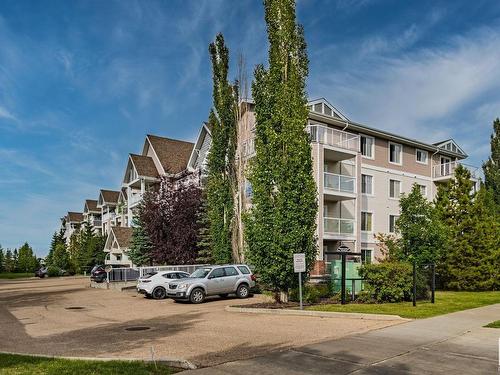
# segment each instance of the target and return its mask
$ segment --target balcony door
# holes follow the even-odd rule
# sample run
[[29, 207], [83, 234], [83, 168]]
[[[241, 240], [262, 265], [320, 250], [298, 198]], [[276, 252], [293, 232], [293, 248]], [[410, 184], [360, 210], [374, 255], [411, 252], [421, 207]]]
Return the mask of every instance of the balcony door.
[[440, 174], [442, 176], [447, 176], [451, 174], [451, 159], [446, 157], [441, 156], [440, 161], [440, 169], [441, 167]]

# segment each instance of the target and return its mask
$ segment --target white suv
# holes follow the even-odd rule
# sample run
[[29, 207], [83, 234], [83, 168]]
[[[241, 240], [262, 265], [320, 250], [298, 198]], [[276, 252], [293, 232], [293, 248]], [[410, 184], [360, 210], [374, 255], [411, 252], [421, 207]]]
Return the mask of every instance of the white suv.
[[184, 272], [180, 271], [161, 271], [159, 272], [153, 272], [139, 278], [137, 286], [137, 291], [142, 294], [145, 294], [147, 297], [151, 297], [155, 299], [162, 299], [166, 298], [167, 294], [167, 290], [169, 283], [175, 280], [184, 279], [189, 277], [189, 273]]
[[234, 265], [208, 266], [199, 268], [191, 274], [189, 278], [173, 281], [168, 284], [167, 296], [176, 300], [188, 300], [194, 303], [199, 303], [203, 302], [206, 296], [215, 295], [219, 295], [223, 297], [233, 293], [240, 298], [245, 298], [249, 297], [251, 289], [255, 286], [255, 277], [248, 266], [243, 264], [238, 264]]

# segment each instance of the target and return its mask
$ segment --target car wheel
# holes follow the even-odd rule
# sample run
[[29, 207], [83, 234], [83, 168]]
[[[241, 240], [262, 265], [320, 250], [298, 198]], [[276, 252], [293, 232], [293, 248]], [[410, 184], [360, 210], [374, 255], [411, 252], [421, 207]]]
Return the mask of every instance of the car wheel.
[[249, 295], [249, 289], [248, 285], [244, 284], [240, 284], [237, 289], [236, 294], [238, 298], [247, 298]]
[[165, 299], [166, 297], [166, 290], [162, 287], [158, 287], [154, 289], [152, 293], [152, 297], [155, 299]]
[[227, 298], [228, 296], [228, 294], [226, 293], [218, 295], [222, 298]]
[[191, 292], [190, 297], [190, 301], [195, 304], [198, 304], [203, 302], [205, 298], [205, 294], [203, 290], [200, 288], [196, 288]]

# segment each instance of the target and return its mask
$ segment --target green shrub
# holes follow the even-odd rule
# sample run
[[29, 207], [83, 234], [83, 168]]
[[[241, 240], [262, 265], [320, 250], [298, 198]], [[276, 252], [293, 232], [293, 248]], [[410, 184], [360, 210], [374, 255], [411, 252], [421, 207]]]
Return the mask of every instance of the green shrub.
[[[381, 302], [393, 302], [408, 301], [412, 299], [413, 279], [412, 264], [401, 262], [383, 262], [378, 264], [367, 264], [362, 266], [359, 271], [361, 277], [365, 280], [364, 285], [365, 290], [374, 301]], [[428, 292], [426, 278], [420, 271], [417, 275], [417, 299], [427, 298]], [[368, 301], [370, 298], [365, 295], [362, 297]]]
[[57, 277], [61, 275], [61, 270], [59, 267], [55, 266], [49, 266], [47, 270], [47, 273], [49, 277]]
[[[319, 302], [321, 298], [328, 298], [330, 295], [329, 287], [325, 284], [315, 284], [317, 285], [309, 284], [305, 284], [303, 288], [303, 299], [304, 303], [313, 304]], [[290, 291], [290, 295], [289, 297], [290, 301], [299, 302], [299, 289], [295, 288]]]

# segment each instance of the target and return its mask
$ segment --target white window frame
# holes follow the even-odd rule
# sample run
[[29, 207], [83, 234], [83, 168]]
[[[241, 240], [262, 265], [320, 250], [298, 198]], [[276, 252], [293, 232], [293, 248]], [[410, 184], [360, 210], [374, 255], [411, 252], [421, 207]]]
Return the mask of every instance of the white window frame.
[[[370, 136], [362, 134], [359, 134], [360, 140], [359, 138], [360, 146], [360, 152], [362, 157], [366, 159], [374, 160], [375, 158], [375, 137]], [[362, 142], [361, 137], [369, 138], [372, 140], [372, 144], [371, 151], [372, 156], [366, 156], [362, 154]]]
[[[371, 211], [361, 211], [360, 224], [361, 232], [364, 233], [373, 233], [374, 231], [374, 213]], [[371, 230], [367, 231], [368, 230], [362, 230], [362, 214], [365, 213], [371, 214]]]
[[370, 264], [373, 264], [374, 258], [374, 252], [375, 252], [374, 248], [368, 247], [363, 247], [359, 250], [361, 250], [361, 252], [366, 251], [371, 251]]
[[[375, 186], [374, 179], [374, 175], [369, 174], [365, 173], [361, 173], [361, 191], [362, 195], [369, 196], [375, 196], [374, 188]], [[363, 185], [363, 175], [371, 177], [371, 193], [363, 193], [362, 189]]]
[[[394, 178], [389, 178], [388, 185], [388, 195], [389, 199], [394, 200], [399, 200], [402, 193], [402, 181]], [[391, 197], [391, 181], [395, 181], [399, 182], [399, 193], [397, 197]]]
[[[429, 155], [428, 156], [428, 151], [416, 148], [415, 153], [415, 159], [417, 163], [425, 165], [428, 165]], [[418, 158], [418, 152], [424, 153], [425, 155], [425, 162], [419, 161]]]
[[[392, 164], [402, 166], [403, 164], [403, 146], [402, 144], [390, 141], [388, 143], [388, 160], [390, 164]], [[391, 159], [391, 145], [400, 146], [401, 149], [400, 154], [400, 162], [392, 162]]]
[[395, 231], [391, 231], [391, 217], [394, 217], [398, 218], [394, 221], [394, 230], [395, 228], [395, 227], [397, 219], [399, 219], [400, 215], [398, 214], [389, 214], [388, 219], [388, 233], [393, 234], [397, 233]]

